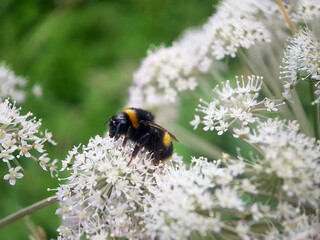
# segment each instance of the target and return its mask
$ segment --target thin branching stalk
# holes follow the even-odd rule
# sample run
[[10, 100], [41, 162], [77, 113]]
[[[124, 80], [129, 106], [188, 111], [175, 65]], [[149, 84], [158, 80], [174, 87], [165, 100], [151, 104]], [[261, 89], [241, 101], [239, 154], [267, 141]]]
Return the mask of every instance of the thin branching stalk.
[[316, 121], [317, 119], [316, 123], [318, 128], [317, 127], [318, 131], [317, 134], [318, 138], [317, 138], [319, 141], [320, 133], [320, 129], [318, 124], [320, 123], [320, 104], [318, 103], [316, 107], [316, 114], [317, 116]]
[[53, 196], [40, 201], [17, 212], [4, 218], [5, 219], [0, 220], [0, 228], [2, 228], [26, 216], [39, 210], [55, 203], [58, 202], [58, 198], [54, 196]]
[[313, 131], [305, 111], [299, 99], [299, 97], [295, 89], [292, 89], [291, 91], [292, 101], [288, 101], [289, 104], [293, 111], [296, 118], [299, 122], [304, 133], [309, 136], [314, 137], [314, 131]]
[[[318, 141], [319, 137], [319, 122], [317, 110], [317, 106], [312, 106], [311, 108], [313, 121], [315, 136], [315, 137]], [[311, 103], [313, 103], [315, 101], [314, 92], [314, 85], [312, 81], [310, 81], [309, 84], [309, 90]]]

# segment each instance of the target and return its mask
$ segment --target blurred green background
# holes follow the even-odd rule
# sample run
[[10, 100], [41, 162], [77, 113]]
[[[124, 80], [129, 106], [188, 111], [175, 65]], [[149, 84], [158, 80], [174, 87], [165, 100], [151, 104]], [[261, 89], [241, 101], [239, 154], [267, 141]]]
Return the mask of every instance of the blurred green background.
[[[17, 74], [27, 78], [29, 91], [36, 82], [43, 86], [43, 96], [40, 100], [30, 94], [22, 105], [24, 114], [29, 111], [39, 118], [43, 118], [43, 126], [53, 133], [54, 138], [58, 143], [57, 147], [48, 146], [48, 151], [51, 157], [63, 159], [73, 145], [86, 144], [90, 137], [105, 133], [106, 129], [103, 124], [106, 119], [120, 110], [128, 98], [127, 88], [131, 84], [133, 72], [137, 69], [147, 50], [152, 45], [169, 44], [179, 36], [188, 27], [200, 25], [213, 13], [215, 0], [127, 0], [109, 1], [87, 0], [0, 0], [0, 60], [6, 62]], [[0, 181], [0, 219], [24, 207], [53, 194], [46, 189], [58, 187], [58, 179], [52, 179], [33, 162], [27, 161], [22, 165], [27, 171], [23, 180], [18, 180], [15, 186], [11, 187], [6, 180]], [[49, 238], [55, 238], [60, 219], [55, 215], [56, 204], [31, 215], [32, 221], [43, 228]], [[26, 239], [30, 232], [23, 219], [0, 230], [0, 239]], [[7, 167], [2, 167], [0, 171], [1, 177], [6, 173]], [[193, 113], [188, 113], [192, 119]]]

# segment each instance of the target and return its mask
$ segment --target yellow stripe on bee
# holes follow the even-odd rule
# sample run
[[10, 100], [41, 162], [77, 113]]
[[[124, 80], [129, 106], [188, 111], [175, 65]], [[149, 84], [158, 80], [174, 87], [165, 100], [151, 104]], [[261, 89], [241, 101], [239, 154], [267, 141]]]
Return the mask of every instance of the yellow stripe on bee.
[[139, 124], [137, 116], [136, 111], [129, 108], [125, 109], [124, 108], [123, 112], [128, 115], [129, 118], [134, 128], [137, 129], [139, 126]]
[[165, 132], [164, 136], [163, 137], [163, 142], [164, 146], [168, 147], [167, 146], [171, 143], [171, 138], [168, 132]]

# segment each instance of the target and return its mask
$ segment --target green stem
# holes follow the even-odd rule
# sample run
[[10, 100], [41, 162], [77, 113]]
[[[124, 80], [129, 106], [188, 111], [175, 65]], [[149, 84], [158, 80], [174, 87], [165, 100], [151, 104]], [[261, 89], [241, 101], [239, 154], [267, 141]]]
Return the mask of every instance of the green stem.
[[289, 101], [288, 103], [292, 109], [296, 119], [297, 119], [300, 125], [303, 132], [307, 135], [311, 137], [314, 137], [314, 133], [309, 121], [309, 120], [304, 109], [297, 93], [295, 89], [291, 89], [291, 91], [292, 101]]
[[0, 228], [2, 228], [24, 217], [41, 209], [48, 206], [58, 202], [58, 198], [54, 196], [53, 196], [40, 201], [17, 212], [8, 216], [1, 220], [0, 221]]
[[316, 109], [317, 121], [316, 123], [318, 131], [317, 132], [317, 137], [319, 138], [317, 138], [319, 141], [320, 133], [319, 123], [320, 121], [320, 103], [317, 103], [316, 105]]
[[[315, 137], [318, 141], [319, 137], [319, 127], [318, 108], [317, 106], [312, 106], [312, 115], [314, 127]], [[312, 81], [310, 81], [309, 84], [310, 96], [311, 102], [312, 104], [315, 100], [314, 93], [314, 89]]]

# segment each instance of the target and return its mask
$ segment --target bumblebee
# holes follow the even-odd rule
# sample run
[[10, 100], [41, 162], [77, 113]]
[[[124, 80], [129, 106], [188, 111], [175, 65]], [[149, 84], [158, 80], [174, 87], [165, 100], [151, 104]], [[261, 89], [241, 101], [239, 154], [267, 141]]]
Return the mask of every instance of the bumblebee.
[[131, 158], [127, 165], [129, 165], [132, 161], [137, 155], [139, 151], [143, 148], [150, 152], [152, 155], [154, 165], [157, 165], [161, 162], [165, 161], [171, 157], [173, 153], [173, 148], [172, 139], [178, 141], [175, 136], [168, 131], [164, 128], [154, 122], [154, 115], [148, 111], [138, 108], [126, 108], [121, 112], [113, 116], [106, 121], [105, 124], [109, 123], [109, 136], [118, 140], [120, 136], [124, 136], [124, 140], [122, 145], [125, 146], [128, 140], [134, 141], [135, 145]]

